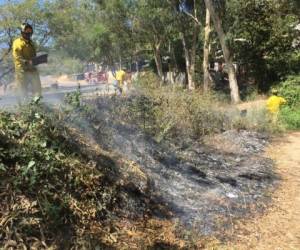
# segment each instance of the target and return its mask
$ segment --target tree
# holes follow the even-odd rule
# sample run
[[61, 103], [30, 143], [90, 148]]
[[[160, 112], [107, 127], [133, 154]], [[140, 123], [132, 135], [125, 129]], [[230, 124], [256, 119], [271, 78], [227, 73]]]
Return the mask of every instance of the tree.
[[169, 0], [169, 2], [177, 11], [175, 17], [176, 24], [173, 29], [177, 31], [182, 42], [184, 54], [186, 70], [187, 77], [188, 89], [194, 90], [196, 86], [195, 80], [196, 60], [197, 50], [199, 47], [199, 41], [202, 24], [201, 15], [202, 17], [202, 10], [201, 1], [193, 0]]
[[264, 0], [260, 1], [250, 0], [241, 1], [233, 0], [227, 1], [226, 12], [226, 17], [222, 18], [224, 22], [223, 26], [227, 27], [227, 40], [230, 44], [231, 49], [234, 51], [235, 61], [243, 67], [243, 72], [240, 78], [241, 87], [245, 88], [250, 83], [255, 84], [260, 92], [264, 92], [268, 91], [271, 85], [283, 78], [287, 75], [292, 73], [296, 73], [299, 68], [299, 59], [297, 60], [297, 52], [299, 48], [295, 47], [299, 32], [296, 28], [298, 22], [294, 6], [291, 1], [272, 1]]
[[97, 42], [97, 53], [100, 58], [104, 55], [106, 59], [110, 59], [110, 64], [114, 64], [116, 61], [120, 64], [125, 61], [130, 62], [136, 47], [136, 43], [134, 40], [133, 33], [132, 14], [135, 4], [135, 3], [131, 1], [113, 0], [104, 0], [100, 1], [98, 0], [98, 13], [101, 12], [101, 15], [98, 14], [97, 23], [106, 29], [104, 34], [95, 37]]
[[219, 40], [221, 45], [226, 65], [228, 71], [229, 83], [231, 91], [231, 99], [233, 103], [237, 103], [240, 102], [240, 98], [239, 89], [237, 81], [236, 72], [233, 63], [233, 57], [229, 47], [226, 41], [226, 35], [223, 29], [222, 25], [222, 21], [214, 5], [213, 0], [205, 0], [206, 7], [209, 11], [211, 15], [211, 17], [213, 21], [214, 27], [218, 35]]
[[172, 27], [173, 19], [170, 7], [165, 1], [153, 0], [154, 1], [141, 0], [136, 3], [132, 16], [133, 32], [136, 41], [144, 45], [145, 48], [150, 48], [153, 52], [154, 57], [156, 65], [158, 75], [162, 80], [163, 76], [162, 51], [163, 46], [166, 46]]
[[210, 13], [208, 8], [206, 8], [206, 15], [204, 36], [203, 57], [203, 84], [204, 92], [206, 92], [209, 90], [211, 82], [209, 70], [209, 62], [210, 46], [210, 42], [211, 24], [211, 20]]
[[[201, 23], [198, 18], [198, 13], [197, 6], [195, 0], [194, 1], [189, 3], [185, 1], [186, 2], [180, 2], [180, 6], [183, 13], [192, 18], [192, 22], [189, 31], [183, 28], [181, 31], [181, 35], [184, 51], [186, 66], [187, 77], [188, 83], [188, 89], [190, 90], [194, 90], [195, 88], [195, 74], [196, 54], [197, 44], [200, 32], [200, 27]], [[188, 38], [190, 41], [190, 46], [188, 46]], [[193, 14], [189, 13], [192, 12]], [[192, 34], [189, 33], [191, 32]]]

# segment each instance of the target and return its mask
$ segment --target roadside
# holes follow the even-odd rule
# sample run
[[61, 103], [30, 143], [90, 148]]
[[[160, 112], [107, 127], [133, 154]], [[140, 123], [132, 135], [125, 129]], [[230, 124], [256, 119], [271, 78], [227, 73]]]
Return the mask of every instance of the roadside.
[[277, 166], [276, 171], [281, 177], [282, 181], [278, 189], [273, 195], [273, 205], [262, 217], [254, 219], [249, 222], [239, 224], [239, 230], [236, 230], [241, 233], [237, 235], [236, 234], [237, 242], [228, 246], [231, 249], [250, 249], [273, 250], [277, 249], [292, 250], [300, 249], [300, 196], [299, 192], [300, 186], [300, 132], [294, 132], [285, 136], [283, 141], [280, 137], [274, 141], [267, 151], [267, 156], [271, 158], [275, 161]]
[[[66, 75], [63, 75], [59, 77], [53, 76], [42, 76], [41, 79], [43, 91], [43, 101], [48, 104], [54, 104], [52, 105], [60, 104], [64, 98], [65, 94], [77, 91], [79, 84], [82, 95], [110, 95], [115, 93], [116, 91], [114, 86], [110, 84], [90, 84], [84, 80], [74, 80], [70, 78]], [[16, 98], [13, 82], [12, 85], [5, 93], [3, 89], [4, 88], [0, 88], [0, 109], [7, 109], [14, 108], [18, 103], [17, 96]]]

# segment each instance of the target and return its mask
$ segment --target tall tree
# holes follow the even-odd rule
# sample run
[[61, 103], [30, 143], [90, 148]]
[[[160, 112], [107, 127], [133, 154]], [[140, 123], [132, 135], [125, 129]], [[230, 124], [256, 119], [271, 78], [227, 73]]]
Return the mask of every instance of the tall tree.
[[186, 69], [187, 81], [188, 85], [188, 89], [194, 90], [196, 86], [195, 80], [196, 60], [197, 51], [201, 28], [202, 26], [202, 22], [201, 18], [202, 14], [202, 10], [201, 1], [193, 0], [169, 0], [169, 2], [175, 7], [177, 11], [176, 20], [176, 27], [173, 28], [179, 32], [182, 43], [184, 54]]
[[210, 46], [210, 42], [211, 24], [211, 20], [210, 13], [208, 8], [206, 8], [206, 15], [204, 37], [203, 56], [203, 84], [204, 92], [206, 92], [209, 90], [211, 83], [210, 75], [209, 70], [209, 62]]
[[214, 27], [218, 35], [219, 40], [221, 45], [224, 57], [224, 58], [228, 72], [229, 82], [231, 93], [231, 99], [233, 103], [239, 103], [240, 101], [240, 97], [238, 84], [236, 74], [235, 68], [233, 64], [233, 56], [227, 43], [226, 42], [226, 35], [222, 26], [222, 21], [220, 16], [215, 8], [213, 0], [205, 0], [206, 7], [209, 11], [211, 15], [211, 17], [213, 21]]
[[296, 28], [299, 23], [293, 2], [285, 0], [279, 1], [260, 0], [262, 1], [250, 0], [239, 1], [237, 0], [227, 0], [226, 15], [223, 19], [223, 26], [230, 32], [227, 32], [227, 38], [230, 42], [231, 49], [234, 50], [235, 61], [241, 66], [240, 83], [243, 88], [247, 87], [251, 83], [258, 87], [258, 91], [267, 92], [271, 85], [283, 78], [287, 75], [292, 73], [296, 73], [299, 68], [299, 59], [297, 63], [299, 48], [296, 47], [300, 32]]
[[162, 49], [164, 45], [166, 48], [167, 42], [172, 28], [173, 18], [169, 6], [166, 2], [158, 0], [149, 1], [145, 0], [139, 0], [136, 4], [133, 15], [132, 14], [134, 36], [138, 39], [135, 40], [143, 44], [146, 48], [149, 47], [153, 52], [154, 57], [158, 74], [161, 79], [163, 78]]

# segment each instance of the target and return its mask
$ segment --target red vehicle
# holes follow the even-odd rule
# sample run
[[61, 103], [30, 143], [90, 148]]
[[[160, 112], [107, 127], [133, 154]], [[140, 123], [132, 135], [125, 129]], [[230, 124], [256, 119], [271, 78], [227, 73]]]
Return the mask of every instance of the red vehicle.
[[89, 72], [85, 73], [85, 80], [91, 84], [104, 84], [108, 82], [108, 76], [107, 72], [103, 71], [99, 72]]
[[108, 76], [107, 72], [103, 71], [102, 72], [98, 72], [97, 75], [97, 79], [98, 83], [107, 83], [108, 81]]

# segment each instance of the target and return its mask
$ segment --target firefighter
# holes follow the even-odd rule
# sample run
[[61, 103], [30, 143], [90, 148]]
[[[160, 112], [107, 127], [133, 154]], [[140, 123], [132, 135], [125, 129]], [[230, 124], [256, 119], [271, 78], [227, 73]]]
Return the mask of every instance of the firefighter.
[[126, 75], [125, 68], [119, 68], [121, 69], [116, 72], [116, 78], [115, 76], [118, 86], [117, 88], [119, 89], [120, 93], [123, 93], [124, 82]]
[[267, 101], [267, 109], [269, 112], [271, 116], [272, 122], [276, 122], [277, 121], [280, 108], [280, 106], [286, 103], [286, 100], [282, 97], [278, 96], [278, 91], [275, 89], [273, 89], [272, 92], [272, 96], [269, 97]]
[[31, 87], [32, 93], [35, 96], [41, 96], [41, 83], [39, 74], [36, 67], [33, 65], [32, 60], [36, 55], [36, 49], [34, 44], [31, 38], [33, 33], [33, 29], [31, 25], [27, 23], [23, 23], [21, 26], [21, 36], [13, 42], [12, 50], [15, 68], [15, 75], [17, 86], [17, 90], [19, 98], [28, 98], [29, 87]]

